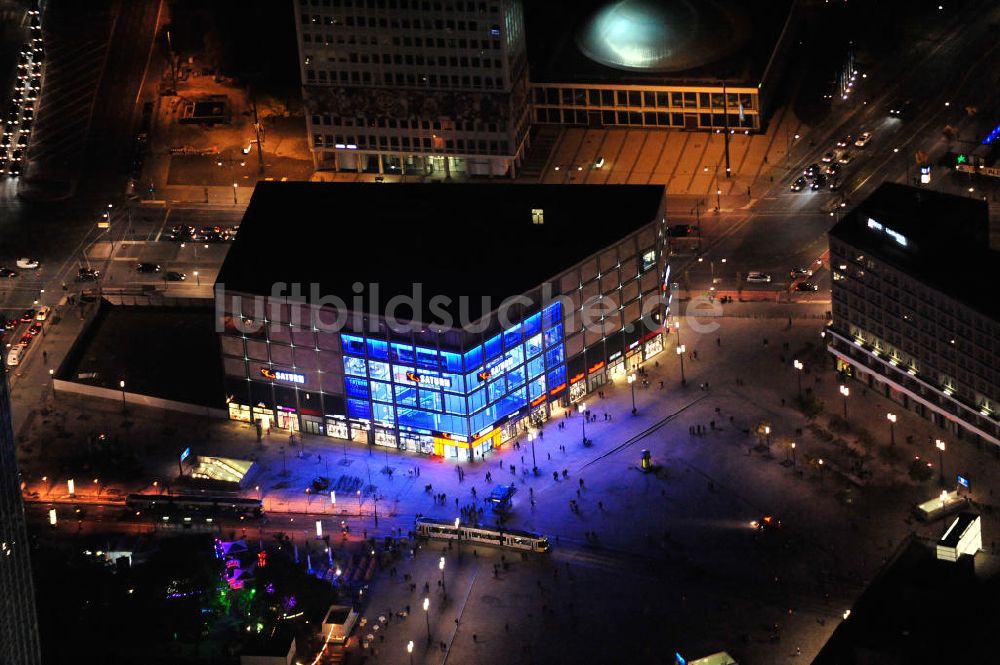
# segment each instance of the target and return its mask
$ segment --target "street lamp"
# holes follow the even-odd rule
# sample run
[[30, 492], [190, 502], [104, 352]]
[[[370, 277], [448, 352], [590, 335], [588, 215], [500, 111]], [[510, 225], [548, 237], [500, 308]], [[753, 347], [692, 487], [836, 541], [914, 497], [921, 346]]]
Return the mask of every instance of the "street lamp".
[[820, 472], [820, 483], [822, 486], [823, 480], [823, 469], [824, 461], [821, 457], [818, 461], [819, 468]]
[[791, 446], [792, 464], [794, 470], [796, 466], [796, 444], [797, 443], [793, 442], [792, 441]]
[[631, 413], [634, 417], [637, 413], [635, 402], [635, 390], [634, 386], [636, 379], [636, 374], [633, 372], [626, 377], [631, 389], [632, 407]]
[[233, 195], [234, 205], [237, 205], [238, 201], [237, 200], [237, 196], [238, 184], [235, 182], [233, 182]]
[[894, 436], [894, 426], [897, 420], [897, 416], [892, 413], [887, 413], [887, 419], [890, 424], [890, 446], [894, 445], [895, 441]]
[[578, 405], [578, 412], [583, 416], [581, 420], [582, 433], [583, 445], [587, 445], [586, 431], [585, 427], [587, 418], [586, 415], [586, 403], [581, 401]]
[[361, 490], [357, 490], [356, 495], [357, 495], [358, 505], [358, 513], [359, 519], [362, 515], [362, 507]]
[[461, 539], [460, 522], [460, 518], [455, 518], [455, 526], [457, 538], [458, 546], [458, 557], [461, 561]]
[[429, 623], [429, 598], [424, 597], [422, 608], [425, 612], [425, 616], [427, 632], [427, 643], [430, 644], [431, 638]]
[[766, 446], [769, 454], [770, 452], [770, 445], [771, 439], [770, 437], [771, 429], [769, 425], [765, 425], [764, 429]]
[[844, 416], [845, 422], [848, 418], [847, 407], [847, 399], [850, 394], [850, 389], [846, 386], [842, 385], [838, 388], [843, 397], [844, 412]]
[[802, 387], [801, 378], [804, 367], [803, 363], [797, 360], [793, 360], [793, 367], [797, 370], [798, 382], [798, 395], [800, 402], [802, 398]]
[[409, 655], [410, 665], [413, 665], [413, 655], [414, 643], [411, 639], [407, 645], [407, 652]]
[[200, 287], [200, 280], [199, 271], [194, 271], [193, 273], [196, 279], [196, 285]]
[[119, 385], [122, 393], [122, 408], [124, 414], [126, 410], [126, 400], [125, 385], [125, 381], [121, 380]]
[[438, 567], [441, 572], [441, 584], [443, 592], [447, 593], [446, 592], [444, 573], [445, 563], [445, 557], [443, 556], [439, 558], [439, 563]]
[[944, 468], [943, 465], [943, 454], [946, 448], [946, 443], [938, 438], [935, 442], [936, 447], [939, 451], [939, 474], [940, 482], [943, 486], [945, 482]]
[[684, 372], [684, 365], [683, 361], [685, 350], [686, 350], [685, 345], [681, 344], [682, 345], [677, 346], [675, 350], [680, 359], [681, 380], [682, 386], [686, 385], [686, 380]]
[[536, 461], [534, 439], [535, 441], [535, 433], [532, 431], [528, 431], [528, 440], [531, 445], [533, 468], [533, 472], [536, 476], [538, 471]]

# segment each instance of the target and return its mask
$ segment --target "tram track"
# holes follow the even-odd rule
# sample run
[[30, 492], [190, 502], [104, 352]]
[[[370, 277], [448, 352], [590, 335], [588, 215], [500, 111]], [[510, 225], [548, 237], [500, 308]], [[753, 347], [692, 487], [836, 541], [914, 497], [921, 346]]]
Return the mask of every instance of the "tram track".
[[683, 406], [679, 409], [653, 424], [642, 431], [636, 434], [617, 446], [592, 459], [579, 468], [581, 470], [585, 469], [610, 456], [633, 445], [664, 427], [685, 411], [695, 405], [708, 398], [710, 394], [706, 394]]

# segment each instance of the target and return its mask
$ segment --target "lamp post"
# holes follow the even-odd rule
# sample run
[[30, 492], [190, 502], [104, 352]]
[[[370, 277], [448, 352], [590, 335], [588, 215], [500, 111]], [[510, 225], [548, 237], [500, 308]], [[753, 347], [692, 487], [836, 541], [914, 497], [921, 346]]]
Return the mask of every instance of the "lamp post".
[[796, 443], [792, 441], [791, 446], [792, 466], [794, 470], [796, 467]]
[[358, 513], [359, 519], [362, 515], [362, 505], [361, 490], [357, 490], [356, 494], [358, 502]]
[[581, 420], [582, 434], [582, 439], [583, 445], [587, 445], [586, 430], [586, 403], [581, 401], [578, 405], [578, 412], [583, 416]]
[[455, 527], [457, 536], [458, 548], [458, 557], [461, 561], [462, 554], [461, 547], [461, 543], [460, 518], [455, 518]]
[[685, 351], [685, 345], [681, 344], [682, 345], [677, 346], [675, 350], [680, 359], [681, 382], [682, 386], [686, 386], [686, 380], [684, 372], [684, 364], [683, 360]]
[[820, 483], [822, 486], [823, 482], [823, 473], [824, 461], [821, 457], [818, 461], [819, 468], [820, 474]]
[[431, 636], [429, 624], [429, 598], [424, 597], [422, 608], [425, 612], [425, 616], [427, 633], [427, 643], [430, 644], [431, 642]]
[[793, 367], [797, 370], [798, 384], [798, 395], [800, 402], [802, 398], [802, 386], [801, 379], [802, 373], [804, 366], [801, 362], [797, 360], [793, 360]]
[[411, 639], [407, 645], [407, 652], [409, 655], [410, 665], [413, 665], [413, 655], [414, 643]]
[[233, 188], [233, 197], [234, 205], [238, 205], [237, 194], [238, 186], [237, 182], [233, 182], [232, 186]]
[[124, 415], [126, 409], [126, 400], [125, 385], [125, 381], [121, 380], [119, 385], [121, 390], [122, 396], [122, 410]]
[[441, 572], [441, 584], [443, 592], [446, 594], [445, 580], [444, 576], [445, 562], [445, 557], [443, 556], [439, 558], [439, 563], [438, 567]]
[[939, 477], [941, 485], [945, 485], [945, 479], [943, 463], [943, 454], [946, 448], [946, 443], [938, 438], [935, 442], [936, 447], [939, 451]]
[[55, 395], [54, 386], [54, 369], [50, 368], [48, 371], [50, 379], [50, 385], [52, 393], [53, 399]]
[[196, 279], [196, 285], [200, 287], [200, 278], [199, 271], [194, 271], [193, 273]]
[[631, 389], [632, 407], [631, 413], [634, 417], [637, 413], [635, 402], [635, 389], [634, 385], [636, 380], [636, 374], [633, 372], [626, 377]]
[[844, 416], [845, 422], [848, 418], [847, 403], [847, 399], [850, 394], [850, 389], [846, 386], [842, 385], [838, 388], [843, 397]]
[[770, 453], [771, 436], [770, 438], [771, 429], [769, 425], [765, 425], [764, 429], [765, 437], [765, 441], [768, 453]]
[[531, 445], [533, 468], [533, 472], [536, 476], [538, 471], [536, 461], [534, 439], [535, 441], [535, 435], [533, 431], [528, 431], [528, 440]]
[[894, 433], [894, 426], [897, 420], [897, 416], [892, 413], [887, 413], [887, 419], [890, 425], [890, 445], [894, 446], [895, 442]]

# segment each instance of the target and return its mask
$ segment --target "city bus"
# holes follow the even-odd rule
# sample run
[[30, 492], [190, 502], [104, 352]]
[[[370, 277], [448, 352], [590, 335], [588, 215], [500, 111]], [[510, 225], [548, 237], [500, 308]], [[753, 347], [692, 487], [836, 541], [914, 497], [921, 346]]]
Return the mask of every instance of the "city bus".
[[488, 500], [494, 513], [500, 515], [505, 515], [509, 513], [512, 507], [512, 498], [518, 489], [512, 484], [510, 485], [499, 485], [493, 489]]
[[537, 552], [549, 552], [548, 538], [542, 535], [520, 530], [483, 526], [469, 526], [460, 524], [456, 527], [455, 523], [444, 520], [420, 517], [416, 519], [416, 533], [418, 537], [457, 540], [465, 542]]

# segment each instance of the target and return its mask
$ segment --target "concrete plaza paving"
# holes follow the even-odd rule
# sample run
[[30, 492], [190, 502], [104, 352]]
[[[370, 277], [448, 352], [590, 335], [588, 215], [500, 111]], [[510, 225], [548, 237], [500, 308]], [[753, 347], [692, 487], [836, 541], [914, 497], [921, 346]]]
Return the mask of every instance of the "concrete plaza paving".
[[[873, 475], [862, 485], [851, 475], [853, 435], [820, 436], [843, 407], [831, 361], [821, 350], [820, 319], [737, 317], [721, 317], [718, 330], [697, 334], [684, 325], [686, 387], [682, 387], [674, 337], [655, 363], [647, 363], [649, 387], [636, 389], [637, 416], [631, 416], [631, 393], [624, 381], [605, 387], [605, 398], [587, 397], [597, 421], [586, 425], [593, 447], [582, 446], [582, 416], [556, 413], [535, 442], [540, 475], [524, 474], [531, 464], [530, 445], [506, 446], [483, 462], [463, 465], [463, 481], [452, 463], [301, 434], [293, 446], [277, 430], [260, 443], [246, 425], [136, 409], [124, 417], [116, 404], [58, 399], [47, 414], [28, 423], [27, 438], [47, 443], [26, 456], [26, 475], [31, 489], [48, 473], [47, 497], [57, 501], [65, 481], [47, 460], [65, 453], [92, 429], [111, 432], [137, 449], [148, 475], [140, 482], [119, 484], [127, 492], [176, 476], [176, 454], [189, 444], [198, 452], [257, 458], [270, 529], [283, 529], [303, 544], [312, 538], [313, 519], [322, 519], [329, 531], [342, 519], [351, 526], [351, 539], [409, 531], [416, 513], [453, 519], [460, 509], [489, 493], [488, 471], [495, 482], [515, 482], [519, 490], [509, 525], [546, 533], [554, 545], [551, 554], [522, 561], [518, 553], [465, 546], [461, 563], [455, 550], [445, 552], [448, 602], [437, 589], [441, 543], [432, 541], [397, 566], [395, 578], [380, 570], [367, 595], [366, 618], [411, 605], [410, 617], [392, 623], [368, 655], [370, 662], [404, 663], [406, 642], [415, 640], [414, 662], [504, 663], [615, 661], [628, 654], [634, 662], [661, 662], [677, 649], [691, 657], [726, 648], [743, 663], [773, 663], [815, 654], [856, 596], [908, 533], [939, 536], [943, 524], [918, 525], [908, 518], [913, 504], [937, 495], [937, 478], [918, 484], [906, 474], [912, 455], [937, 460], [929, 440], [943, 435], [935, 426], [855, 384], [849, 404], [850, 422], [875, 440], [866, 465]], [[990, 505], [996, 457], [961, 441], [949, 441], [945, 466], [972, 472], [977, 499]], [[318, 474], [374, 486], [374, 495], [339, 497], [337, 505], [303, 491]], [[792, 404], [798, 388], [793, 358], [804, 362], [803, 383], [825, 403], [813, 427]], [[425, 650], [427, 627], [420, 606], [424, 581], [430, 585], [432, 649]], [[781, 531], [757, 533], [748, 523], [766, 514], [777, 515], [784, 525]], [[645, 475], [638, 469], [641, 449], [649, 449], [660, 472]], [[992, 548], [998, 526], [988, 505], [983, 540]], [[771, 447], [749, 431], [765, 420], [771, 425]], [[890, 448], [885, 412], [897, 412], [896, 445]], [[401, 576], [410, 575], [419, 588], [412, 593]], [[511, 565], [494, 577], [502, 554]], [[623, 446], [638, 433], [656, 428], [645, 437]], [[792, 439], [796, 444], [794, 469], [790, 463]], [[446, 493], [443, 505], [432, 496]], [[699, 424], [707, 433], [690, 433]]]

